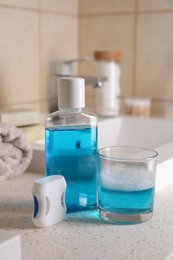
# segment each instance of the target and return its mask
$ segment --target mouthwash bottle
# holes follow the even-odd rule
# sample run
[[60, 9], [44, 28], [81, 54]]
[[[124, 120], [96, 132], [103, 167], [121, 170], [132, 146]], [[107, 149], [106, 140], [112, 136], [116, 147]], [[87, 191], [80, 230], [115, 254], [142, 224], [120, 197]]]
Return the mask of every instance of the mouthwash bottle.
[[47, 119], [45, 134], [46, 156], [46, 176], [58, 174], [59, 175], [63, 175], [67, 183], [66, 196], [66, 202], [67, 212], [73, 212], [96, 208], [96, 161], [97, 139], [97, 119], [95, 115], [84, 112], [85, 102], [85, 83], [83, 78], [73, 77], [65, 77], [58, 80], [58, 104], [59, 110], [49, 115]]

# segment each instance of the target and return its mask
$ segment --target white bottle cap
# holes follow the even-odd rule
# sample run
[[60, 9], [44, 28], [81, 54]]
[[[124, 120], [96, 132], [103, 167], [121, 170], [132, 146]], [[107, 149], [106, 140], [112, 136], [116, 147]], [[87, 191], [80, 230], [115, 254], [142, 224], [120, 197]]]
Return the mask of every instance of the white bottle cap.
[[41, 178], [35, 181], [32, 191], [34, 202], [34, 210], [32, 220], [34, 225], [38, 227], [47, 227], [55, 224], [63, 220], [65, 216], [66, 212], [65, 198], [66, 182], [63, 176], [59, 175], [51, 175], [53, 176], [49, 176]]
[[85, 107], [85, 82], [83, 78], [75, 77], [62, 77], [64, 78], [59, 78], [58, 83], [58, 107], [61, 108], [81, 108]]

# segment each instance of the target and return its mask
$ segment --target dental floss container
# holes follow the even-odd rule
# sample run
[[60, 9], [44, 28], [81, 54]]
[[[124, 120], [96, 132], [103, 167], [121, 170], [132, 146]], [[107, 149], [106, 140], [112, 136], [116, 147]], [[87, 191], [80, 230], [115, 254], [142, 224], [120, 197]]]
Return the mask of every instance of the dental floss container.
[[33, 185], [32, 191], [34, 203], [34, 207], [32, 219], [34, 225], [38, 227], [46, 227], [51, 226], [63, 220], [65, 216], [66, 212], [65, 197], [66, 186], [66, 182], [63, 176], [59, 175], [52, 175], [54, 176], [49, 176], [38, 179], [37, 179]]

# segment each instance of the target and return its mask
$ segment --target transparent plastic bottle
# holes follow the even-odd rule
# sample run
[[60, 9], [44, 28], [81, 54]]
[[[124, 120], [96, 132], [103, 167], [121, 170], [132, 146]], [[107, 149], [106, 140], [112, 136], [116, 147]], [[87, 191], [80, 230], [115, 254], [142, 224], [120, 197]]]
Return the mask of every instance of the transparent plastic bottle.
[[94, 57], [96, 61], [96, 73], [98, 77], [106, 77], [107, 79], [108, 80], [104, 81], [102, 86], [95, 89], [95, 97], [96, 109], [96, 113], [101, 116], [116, 116], [119, 114], [120, 110], [120, 98], [119, 98], [121, 91], [120, 82], [121, 70], [120, 65], [120, 61], [122, 57], [122, 55], [121, 51], [97, 51], [95, 52], [94, 53]]
[[60, 78], [58, 84], [58, 102], [59, 110], [49, 115], [47, 119], [45, 133], [46, 155], [46, 176], [57, 174], [63, 175], [67, 183], [66, 196], [65, 202], [66, 200], [67, 213], [91, 209], [96, 207], [96, 161], [97, 139], [97, 117], [93, 114], [84, 113], [85, 101], [85, 83], [83, 78], [72, 77], [67, 77], [63, 78]]

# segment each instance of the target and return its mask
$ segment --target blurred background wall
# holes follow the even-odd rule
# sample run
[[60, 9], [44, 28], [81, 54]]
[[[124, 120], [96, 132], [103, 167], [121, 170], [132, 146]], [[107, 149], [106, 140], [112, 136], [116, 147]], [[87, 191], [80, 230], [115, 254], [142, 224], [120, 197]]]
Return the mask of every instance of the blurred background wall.
[[0, 0], [0, 107], [23, 107], [32, 108], [40, 110], [46, 110], [47, 106], [48, 92], [48, 83], [50, 62], [54, 61], [78, 56], [78, 18], [79, 14], [78, 10], [79, 6], [78, 0], [40, 0]]
[[[46, 111], [48, 102], [48, 90], [49, 70], [50, 62], [64, 60], [88, 55], [92, 57], [94, 50], [109, 50], [120, 49], [123, 53], [123, 58], [121, 63], [122, 71], [122, 78], [121, 82], [122, 90], [122, 98], [129, 97], [148, 97], [152, 98], [152, 109], [157, 113], [164, 112], [165, 108], [168, 104], [173, 104], [173, 35], [172, 31], [173, 25], [173, 1], [167, 0], [73, 0], [0, 0], [0, 107], [25, 107], [38, 109], [40, 111]], [[93, 74], [93, 67], [86, 63], [80, 63], [79, 74]], [[91, 87], [87, 87], [87, 105], [92, 106], [94, 102], [94, 89]]]

